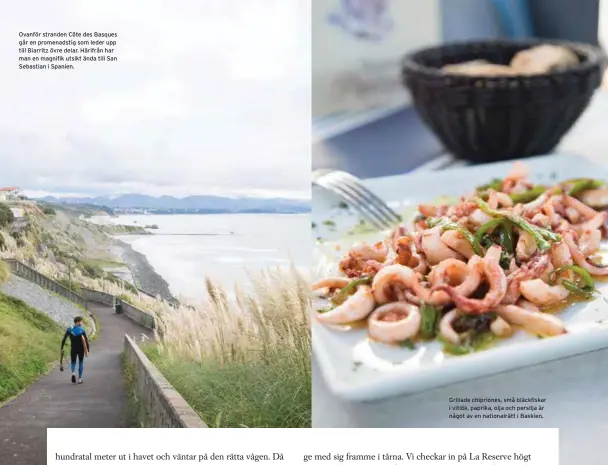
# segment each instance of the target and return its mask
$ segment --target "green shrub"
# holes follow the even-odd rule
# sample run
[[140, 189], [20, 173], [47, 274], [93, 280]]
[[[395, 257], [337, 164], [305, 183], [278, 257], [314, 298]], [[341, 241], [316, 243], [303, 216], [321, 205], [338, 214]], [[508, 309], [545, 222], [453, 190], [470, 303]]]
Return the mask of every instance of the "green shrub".
[[43, 213], [46, 215], [52, 216], [56, 215], [56, 209], [51, 206], [45, 206], [43, 209]]
[[111, 273], [105, 273], [103, 279], [110, 282], [118, 285], [124, 287], [128, 291], [136, 295], [139, 295], [139, 291], [133, 284], [118, 277]]
[[103, 271], [99, 268], [95, 266], [91, 265], [87, 263], [83, 263], [83, 270], [86, 275], [91, 278], [96, 279], [103, 278]]
[[106, 273], [106, 276], [105, 274], [104, 279], [112, 283], [120, 285], [121, 284], [121, 280], [113, 274], [111, 273]]
[[126, 281], [121, 280], [121, 283], [126, 289], [134, 294], [138, 295], [139, 293], [138, 289], [130, 283]]
[[23, 238], [21, 233], [17, 232], [11, 232], [10, 234], [13, 239], [15, 239], [16, 245], [20, 248], [25, 246], [25, 242]]
[[4, 227], [8, 225], [14, 221], [14, 215], [12, 211], [8, 205], [4, 203], [0, 203], [0, 227]]
[[78, 293], [82, 293], [81, 292], [82, 289], [80, 285], [72, 280], [71, 284], [70, 286], [70, 282], [68, 278], [59, 278], [61, 279], [57, 279], [57, 282], [67, 289], [71, 289], [69, 288], [71, 287], [72, 292]]

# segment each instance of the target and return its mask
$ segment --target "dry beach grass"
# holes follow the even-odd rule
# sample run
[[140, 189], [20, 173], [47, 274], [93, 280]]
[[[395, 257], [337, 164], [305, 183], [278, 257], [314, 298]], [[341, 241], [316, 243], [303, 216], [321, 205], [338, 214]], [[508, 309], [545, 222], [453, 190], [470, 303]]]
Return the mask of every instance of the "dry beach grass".
[[158, 343], [146, 351], [172, 383], [210, 426], [231, 427], [310, 427], [310, 385], [311, 373], [310, 296], [308, 280], [293, 266], [290, 270], [273, 269], [250, 275], [252, 292], [237, 288], [232, 298], [219, 286], [207, 280], [208, 300], [193, 309], [184, 307], [157, 314]]

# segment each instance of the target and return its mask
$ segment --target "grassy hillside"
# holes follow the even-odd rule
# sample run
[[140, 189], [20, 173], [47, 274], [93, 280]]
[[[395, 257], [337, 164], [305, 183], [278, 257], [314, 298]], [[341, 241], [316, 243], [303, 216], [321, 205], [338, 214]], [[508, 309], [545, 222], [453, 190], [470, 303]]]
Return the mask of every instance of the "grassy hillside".
[[[41, 212], [28, 215], [29, 226], [16, 237], [0, 229], [0, 258], [11, 258], [21, 261], [44, 275], [77, 292], [81, 287], [85, 287], [117, 295], [128, 294], [138, 307], [147, 310], [154, 310], [156, 305], [155, 299], [150, 303], [139, 298], [139, 293], [133, 285], [104, 270], [106, 266], [121, 266], [108, 251], [112, 244], [109, 234], [124, 234], [134, 232], [130, 227], [118, 227], [102, 226], [83, 221], [72, 214], [58, 208], [53, 215], [46, 215]], [[138, 227], [143, 234], [147, 233], [144, 228]]]
[[58, 359], [60, 342], [63, 332], [61, 328], [48, 316], [30, 307], [21, 301], [0, 293], [0, 403], [17, 394], [32, 382], [48, 371], [49, 364]]

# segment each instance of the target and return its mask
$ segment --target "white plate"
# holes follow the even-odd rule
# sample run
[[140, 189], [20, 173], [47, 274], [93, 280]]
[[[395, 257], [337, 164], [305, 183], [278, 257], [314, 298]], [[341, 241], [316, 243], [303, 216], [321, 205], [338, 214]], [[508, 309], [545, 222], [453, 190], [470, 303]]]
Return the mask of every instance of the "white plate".
[[[487, 350], [463, 356], [444, 355], [438, 342], [418, 343], [414, 349], [387, 346], [369, 341], [365, 329], [337, 329], [324, 326], [313, 320], [313, 347], [315, 356], [330, 389], [339, 397], [353, 401], [367, 401], [425, 390], [449, 384], [608, 347], [608, 305], [603, 298], [595, 299], [574, 305], [558, 315], [564, 320], [569, 333], [559, 337], [540, 339], [521, 332]], [[513, 164], [508, 162], [444, 171], [371, 179], [364, 181], [367, 186], [399, 211], [413, 211], [418, 203], [436, 200], [440, 196], [457, 196], [493, 179], [503, 177]], [[325, 241], [316, 247], [314, 261], [318, 266], [317, 273], [326, 274], [332, 271], [343, 252], [335, 250], [336, 243], [346, 248], [350, 243], [363, 237], [372, 242], [377, 235], [345, 236], [359, 220], [356, 214], [338, 206], [339, 200], [317, 187], [313, 192], [313, 234]], [[605, 169], [579, 157], [564, 155], [554, 155], [525, 160], [535, 182], [551, 183], [570, 178], [589, 177], [608, 179], [608, 174]], [[597, 282], [597, 288], [608, 295], [607, 283]]]

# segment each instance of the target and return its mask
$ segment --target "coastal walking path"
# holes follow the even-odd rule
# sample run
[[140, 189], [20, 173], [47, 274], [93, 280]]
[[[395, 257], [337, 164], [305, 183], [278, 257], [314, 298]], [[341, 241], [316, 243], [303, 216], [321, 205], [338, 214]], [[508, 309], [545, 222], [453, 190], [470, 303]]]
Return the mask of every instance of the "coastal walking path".
[[[60, 372], [58, 365], [48, 374], [30, 386], [24, 393], [0, 408], [0, 464], [23, 465], [42, 465], [46, 463], [46, 428], [116, 428], [129, 427], [127, 389], [122, 364], [122, 357], [125, 333], [137, 341], [141, 340], [143, 334], [150, 338], [152, 333], [125, 316], [113, 313], [115, 309], [89, 301], [88, 306], [98, 322], [99, 337], [91, 343], [90, 357], [85, 358], [84, 383], [80, 385], [70, 383], [69, 351], [65, 351], [68, 357], [67, 370]], [[78, 437], [66, 435], [65, 441], [78, 443]], [[59, 352], [61, 340], [57, 340], [57, 348]]]

